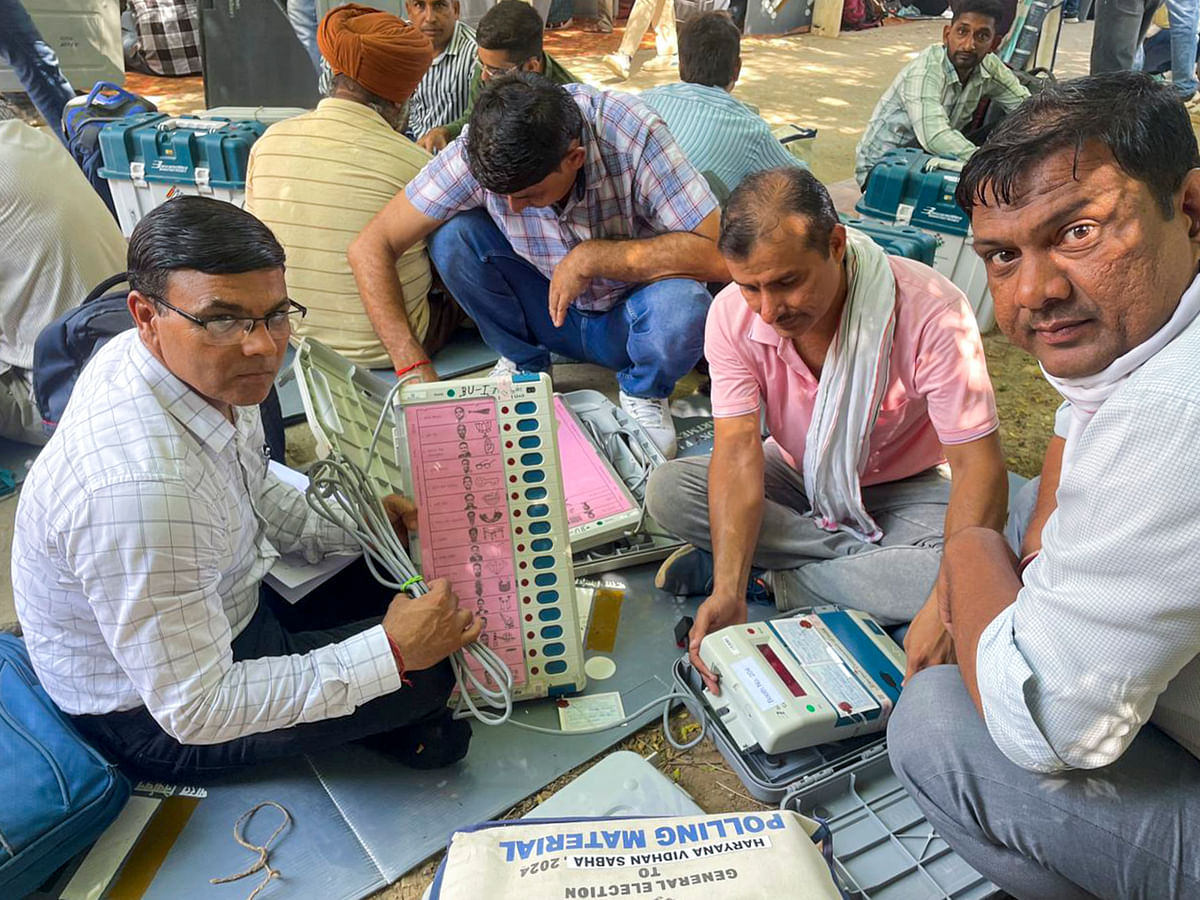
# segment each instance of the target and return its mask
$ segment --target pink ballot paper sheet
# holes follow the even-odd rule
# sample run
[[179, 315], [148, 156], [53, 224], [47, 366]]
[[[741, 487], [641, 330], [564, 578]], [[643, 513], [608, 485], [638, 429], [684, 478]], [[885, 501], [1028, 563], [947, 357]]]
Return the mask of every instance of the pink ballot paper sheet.
[[569, 528], [574, 528], [604, 519], [635, 508], [609, 468], [602, 461], [596, 448], [582, 431], [577, 421], [569, 412], [560, 396], [555, 396], [554, 400], [558, 429], [558, 443], [566, 500]]
[[418, 510], [422, 571], [427, 580], [448, 577], [464, 608], [473, 608], [485, 623], [480, 639], [507, 663], [518, 686], [526, 680], [516, 587], [512, 521], [506, 494], [505, 474], [495, 401], [491, 399], [409, 406], [404, 413]]

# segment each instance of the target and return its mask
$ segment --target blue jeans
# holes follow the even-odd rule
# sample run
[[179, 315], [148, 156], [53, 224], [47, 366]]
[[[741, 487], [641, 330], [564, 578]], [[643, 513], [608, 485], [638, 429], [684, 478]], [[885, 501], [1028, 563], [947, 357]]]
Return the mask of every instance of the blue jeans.
[[316, 0], [286, 0], [287, 16], [295, 34], [304, 48], [317, 72], [321, 71], [321, 57], [316, 39], [317, 25]]
[[0, 60], [11, 66], [30, 99], [52, 130], [63, 140], [62, 115], [65, 104], [74, 97], [75, 92], [59, 66], [58, 59], [50, 46], [46, 44], [29, 15], [18, 0], [0, 0]]
[[636, 287], [613, 309], [600, 312], [582, 311], [571, 305], [562, 328], [555, 328], [548, 311], [549, 280], [517, 253], [485, 210], [477, 209], [457, 214], [432, 234], [428, 242], [429, 254], [453, 297], [477, 325], [487, 345], [526, 371], [547, 371], [552, 352], [615, 370], [620, 389], [633, 396], [648, 398], [669, 397], [677, 380], [690, 371], [702, 354], [705, 317], [712, 298], [703, 285], [693, 280], [674, 278]]
[[[1170, 44], [1171, 74], [1173, 84], [1181, 97], [1188, 99], [1198, 88], [1196, 75], [1198, 36], [1200, 29], [1200, 0], [1166, 0], [1170, 26], [1168, 33]], [[1145, 49], [1140, 45], [1135, 57], [1134, 70], [1139, 72], [1145, 68]]]

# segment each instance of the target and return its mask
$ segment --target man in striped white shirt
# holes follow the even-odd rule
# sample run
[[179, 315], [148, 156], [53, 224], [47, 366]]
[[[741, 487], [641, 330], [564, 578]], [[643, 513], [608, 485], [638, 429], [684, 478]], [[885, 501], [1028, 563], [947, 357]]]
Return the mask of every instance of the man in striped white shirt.
[[430, 131], [458, 119], [468, 109], [472, 76], [476, 61], [477, 45], [473, 31], [461, 21], [459, 0], [405, 0], [408, 19], [429, 38], [434, 48], [434, 58], [411, 100], [406, 135], [419, 142], [424, 140]]
[[731, 192], [749, 173], [772, 168], [804, 165], [777, 141], [766, 122], [753, 110], [733, 97], [732, 92], [741, 70], [740, 33], [727, 12], [719, 11], [697, 15], [686, 22], [679, 33], [679, 68], [682, 82], [657, 87], [642, 93], [642, 99], [663, 118], [688, 160], [713, 183]]
[[[286, 295], [282, 248], [263, 224], [235, 206], [206, 198], [182, 196], [148, 213], [131, 235], [128, 262], [133, 329], [114, 338], [87, 363], [58, 428], [26, 478], [17, 513], [12, 556], [13, 595], [33, 665], [48, 694], [104, 752], [143, 778], [190, 783], [206, 781], [233, 769], [365, 738], [409, 764], [425, 767], [456, 760], [466, 752], [470, 727], [450, 720], [445, 706], [453, 680], [445, 657], [479, 636], [479, 623], [441, 580], [423, 598], [396, 597], [356, 573], [330, 582], [291, 609], [260, 582], [281, 552], [302, 552], [309, 560], [357, 549], [348, 534], [312, 513], [302, 495], [267, 471], [259, 411], [282, 361], [292, 318], [305, 312]], [[383, 501], [398, 532], [416, 517], [410, 503], [394, 495]]]

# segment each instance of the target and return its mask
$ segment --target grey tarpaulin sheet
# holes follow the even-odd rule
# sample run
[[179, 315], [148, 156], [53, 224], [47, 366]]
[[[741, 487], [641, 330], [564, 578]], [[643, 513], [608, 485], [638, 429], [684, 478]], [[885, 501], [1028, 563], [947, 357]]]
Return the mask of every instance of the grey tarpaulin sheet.
[[[296, 824], [271, 853], [271, 862], [284, 876], [259, 894], [261, 900], [286, 897], [290, 900], [354, 900], [394, 880], [443, 847], [454, 828], [492, 818], [570, 770], [591, 759], [636, 729], [632, 726], [589, 736], [548, 737], [514, 728], [475, 726], [470, 753], [460, 765], [432, 772], [412, 771], [374, 752], [355, 746], [274, 766], [255, 769], [209, 790], [166, 858], [145, 897], [154, 900], [197, 895], [244, 899], [247, 882], [210, 887], [209, 878], [240, 870], [252, 857], [233, 843], [230, 830], [236, 817], [262, 800], [275, 800], [291, 810]], [[613, 659], [618, 667], [612, 679], [590, 682], [587, 692], [620, 691], [627, 714], [670, 690], [670, 665], [679, 653], [673, 642], [673, 628], [680, 615], [693, 613], [698, 599], [678, 600], [653, 589], [653, 564], [603, 577], [626, 585]], [[534, 724], [557, 726], [557, 713], [551, 701], [520, 704], [515, 715]], [[275, 826], [275, 816], [263, 813], [260, 836], [253, 828], [248, 837], [264, 839]], [[754, 618], [765, 618], [773, 608], [759, 605], [750, 609]], [[640, 719], [644, 723], [660, 715], [658, 706]]]

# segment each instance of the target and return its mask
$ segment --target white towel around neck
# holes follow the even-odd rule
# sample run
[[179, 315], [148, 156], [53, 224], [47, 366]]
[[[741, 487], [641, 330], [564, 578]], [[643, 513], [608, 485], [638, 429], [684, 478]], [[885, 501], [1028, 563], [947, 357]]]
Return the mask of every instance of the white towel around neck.
[[819, 526], [830, 531], [844, 530], [864, 542], [877, 542], [883, 534], [862, 503], [860, 480], [869, 456], [870, 438], [887, 386], [895, 323], [895, 278], [885, 252], [866, 236], [848, 227], [845, 265], [848, 285], [847, 296], [839, 328], [827, 352], [820, 378], [807, 436], [802, 470], [812, 515]]
[[1196, 276], [1183, 294], [1172, 316], [1157, 332], [1097, 373], [1079, 378], [1056, 378], [1042, 369], [1044, 377], [1070, 404], [1070, 415], [1062, 465], [1067, 466], [1078, 444], [1078, 440], [1095, 413], [1114, 392], [1146, 362], [1163, 349], [1190, 325], [1200, 313], [1200, 276]]

